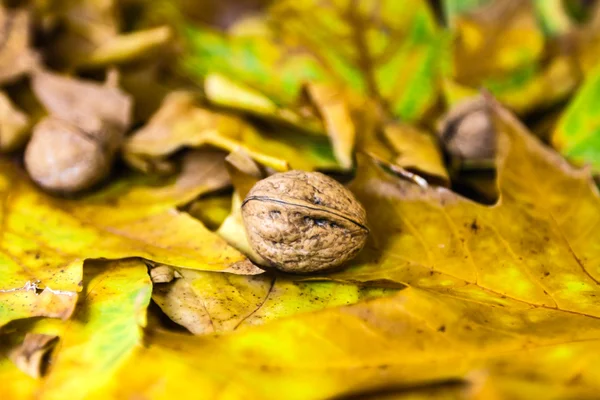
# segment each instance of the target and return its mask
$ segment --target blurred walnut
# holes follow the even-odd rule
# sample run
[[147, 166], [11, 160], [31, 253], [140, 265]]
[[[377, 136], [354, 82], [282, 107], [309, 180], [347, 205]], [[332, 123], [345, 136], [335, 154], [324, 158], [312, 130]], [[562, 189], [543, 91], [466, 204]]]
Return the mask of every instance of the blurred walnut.
[[438, 127], [438, 133], [443, 142], [448, 153], [453, 157], [463, 160], [475, 161], [480, 160], [488, 160], [494, 157], [496, 144], [493, 124], [485, 101], [482, 97], [478, 96], [477, 97], [468, 99], [454, 106], [443, 118]]
[[110, 171], [115, 152], [109, 151], [102, 141], [93, 135], [87, 133], [79, 127], [67, 121], [53, 117], [46, 117], [35, 126], [32, 137], [26, 149], [25, 156], [25, 165], [32, 179], [39, 185], [48, 190], [66, 193], [71, 193], [87, 189], [102, 180]]
[[348, 189], [333, 179], [316, 172], [291, 171], [276, 174], [257, 183], [248, 194], [242, 205], [242, 214], [249, 241], [254, 250], [274, 267], [286, 272], [307, 273], [331, 269], [356, 256], [365, 244], [368, 233], [365, 210]]
[[118, 89], [113, 75], [104, 84], [67, 77], [40, 70], [35, 73], [32, 80], [33, 91], [50, 115], [35, 126], [32, 137], [25, 151], [25, 165], [30, 175], [35, 182], [47, 190], [64, 193], [73, 193], [87, 189], [95, 185], [108, 175], [126, 130], [129, 126], [132, 105], [130, 97]]

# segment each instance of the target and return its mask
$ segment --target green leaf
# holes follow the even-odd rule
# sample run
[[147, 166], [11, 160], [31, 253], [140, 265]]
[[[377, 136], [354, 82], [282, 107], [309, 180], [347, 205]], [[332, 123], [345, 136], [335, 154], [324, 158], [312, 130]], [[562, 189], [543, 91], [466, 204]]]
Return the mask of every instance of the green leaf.
[[597, 111], [600, 107], [600, 67], [598, 67], [589, 74], [584, 83], [568, 106], [561, 118], [552, 136], [552, 144], [573, 162], [580, 164], [589, 164], [595, 173], [600, 173], [600, 118]]

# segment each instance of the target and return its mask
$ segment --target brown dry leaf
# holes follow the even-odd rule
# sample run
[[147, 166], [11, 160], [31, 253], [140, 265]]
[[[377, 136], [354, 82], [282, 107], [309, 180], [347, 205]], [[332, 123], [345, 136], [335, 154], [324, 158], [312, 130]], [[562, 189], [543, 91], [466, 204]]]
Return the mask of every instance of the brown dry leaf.
[[32, 85], [33, 91], [38, 99], [50, 113], [54, 116], [70, 122], [90, 132], [97, 130], [100, 123], [109, 123], [124, 132], [129, 126], [131, 121], [132, 98], [115, 86], [109, 78], [105, 84], [68, 77], [39, 69], [33, 74]]
[[[120, 2], [112, 0], [83, 0], [79, 1], [63, 0], [49, 2], [36, 2], [37, 13], [40, 20], [39, 25], [48, 32], [43, 32], [51, 39], [44, 49], [48, 63], [57, 68], [70, 70], [95, 68], [118, 65], [131, 62], [144, 61], [159, 54], [159, 50], [164, 50], [172, 38], [172, 30], [166, 26], [153, 27], [132, 32], [121, 33], [121, 28]], [[53, 30], [58, 30], [58, 35]]]
[[295, 315], [301, 313], [317, 311], [321, 309], [351, 304], [373, 298], [395, 294], [400, 287], [393, 288], [363, 287], [353, 284], [324, 281], [294, 282], [282, 276], [275, 276], [265, 273], [253, 276], [203, 272], [181, 269], [177, 269], [182, 277], [165, 284], [156, 285], [152, 297], [167, 316], [196, 335], [232, 331], [244, 327], [263, 324], [278, 319]]
[[58, 337], [54, 335], [50, 335], [33, 333], [27, 333], [22, 344], [17, 347], [10, 352], [9, 357], [18, 368], [29, 375], [34, 378], [40, 378], [43, 374], [43, 361], [57, 344]]
[[[191, 153], [187, 155], [182, 174], [172, 182], [158, 181], [134, 175], [124, 176], [101, 191], [80, 199], [66, 200], [52, 198], [31, 185], [23, 171], [6, 161], [0, 163], [0, 192], [3, 203], [1, 218], [4, 227], [0, 255], [4, 277], [0, 290], [0, 325], [15, 319], [36, 316], [68, 317], [74, 307], [81, 278], [83, 260], [90, 258], [118, 259], [128, 257], [141, 257], [165, 264], [212, 270], [225, 270], [245, 260], [244, 256], [187, 214], [177, 211], [174, 207], [188, 202], [200, 195], [229, 185], [229, 179], [225, 171], [222, 153]], [[41, 295], [35, 293], [44, 289]]]
[[14, 105], [9, 97], [4, 92], [0, 92], [0, 152], [8, 152], [17, 150], [23, 147], [29, 137], [30, 133], [28, 129], [30, 124], [28, 116]]
[[300, 169], [335, 168], [337, 164], [329, 151], [328, 144], [305, 135], [289, 132], [273, 135], [257, 130], [242, 119], [198, 106], [195, 96], [188, 92], [174, 92], [167, 96], [159, 110], [144, 127], [129, 137], [124, 146], [124, 156], [132, 166], [145, 171], [168, 169], [169, 163], [167, 159], [173, 152], [185, 147], [213, 146], [228, 151], [243, 150], [258, 162], [279, 171], [285, 171], [290, 167]]
[[29, 73], [37, 61], [37, 59], [30, 47], [30, 12], [24, 9], [9, 10], [0, 5], [0, 24], [3, 28], [0, 31], [0, 84], [10, 83]]

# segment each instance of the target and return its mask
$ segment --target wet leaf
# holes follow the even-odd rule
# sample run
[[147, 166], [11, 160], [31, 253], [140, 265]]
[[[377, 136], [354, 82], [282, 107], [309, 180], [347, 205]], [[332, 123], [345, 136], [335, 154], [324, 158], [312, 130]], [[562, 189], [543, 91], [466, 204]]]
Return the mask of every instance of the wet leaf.
[[[242, 255], [187, 214], [177, 211], [174, 207], [188, 202], [200, 195], [229, 184], [220, 153], [209, 153], [197, 158], [191, 152], [182, 173], [177, 180], [162, 182], [136, 175], [125, 176], [117, 180], [103, 190], [79, 199], [65, 200], [55, 199], [33, 187], [20, 169], [4, 160], [0, 166], [0, 179], [3, 204], [1, 217], [4, 225], [4, 233], [1, 244], [3, 280], [1, 285], [0, 322], [5, 323], [13, 319], [31, 316], [47, 316], [67, 318], [72, 311], [81, 279], [82, 261], [92, 258], [118, 259], [137, 256], [166, 264], [211, 270], [224, 270], [245, 259]], [[41, 295], [35, 295], [38, 289], [44, 289]], [[219, 166], [223, 169], [219, 176]]]
[[595, 174], [600, 173], [600, 120], [597, 116], [597, 110], [600, 103], [600, 68], [595, 68], [588, 76], [585, 82], [562, 115], [556, 128], [552, 134], [552, 145], [572, 161], [579, 164], [590, 164]]

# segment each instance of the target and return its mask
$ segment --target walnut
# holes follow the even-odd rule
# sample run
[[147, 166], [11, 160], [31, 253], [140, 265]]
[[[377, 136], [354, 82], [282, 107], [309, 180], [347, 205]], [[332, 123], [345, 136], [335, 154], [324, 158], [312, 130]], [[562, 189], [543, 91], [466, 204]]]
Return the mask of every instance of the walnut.
[[107, 146], [107, 142], [112, 144], [119, 139], [120, 134], [116, 133], [117, 139], [102, 140], [100, 134], [90, 134], [75, 124], [55, 117], [46, 117], [35, 126], [32, 136], [25, 153], [25, 165], [30, 176], [38, 185], [48, 190], [63, 193], [74, 193], [88, 188], [96, 184], [106, 177], [110, 171], [117, 148]]
[[249, 192], [242, 205], [242, 215], [250, 244], [255, 251], [274, 267], [285, 272], [308, 273], [332, 269], [355, 257], [365, 244], [368, 233], [365, 210], [348, 189], [331, 178], [316, 172], [291, 171], [275, 174], [258, 182]]
[[472, 161], [493, 159], [495, 152], [495, 134], [492, 120], [485, 100], [481, 95], [468, 99], [458, 104], [451, 109], [441, 121], [438, 128], [438, 133], [443, 142], [448, 153], [452, 156], [460, 160], [467, 160]]
[[116, 73], [111, 71], [104, 84], [56, 74], [39, 67], [32, 76], [32, 88], [37, 98], [50, 114], [36, 125], [25, 153], [25, 166], [32, 179], [40, 186], [47, 190], [58, 193], [69, 194], [89, 189], [103, 180], [109, 174], [125, 133], [131, 121], [132, 98], [117, 87]]

